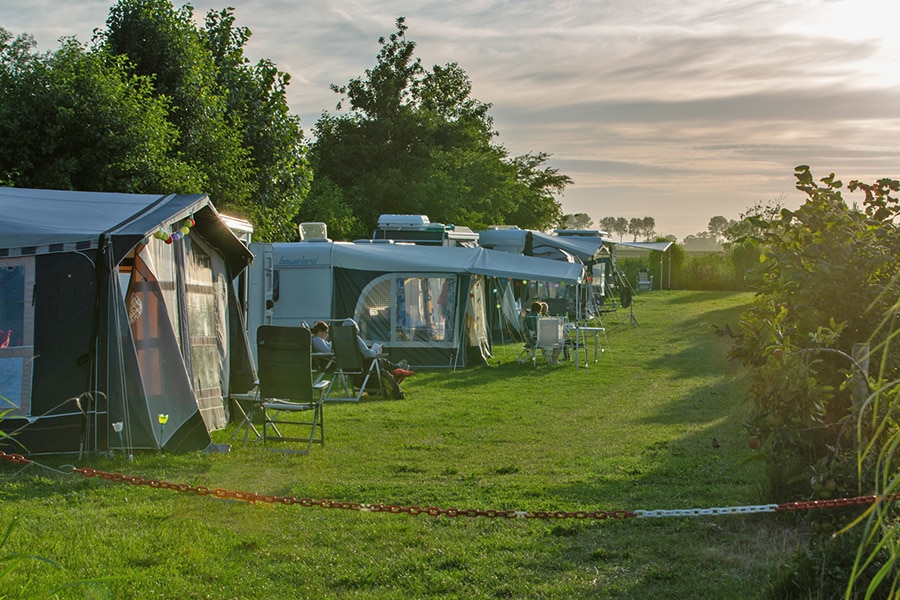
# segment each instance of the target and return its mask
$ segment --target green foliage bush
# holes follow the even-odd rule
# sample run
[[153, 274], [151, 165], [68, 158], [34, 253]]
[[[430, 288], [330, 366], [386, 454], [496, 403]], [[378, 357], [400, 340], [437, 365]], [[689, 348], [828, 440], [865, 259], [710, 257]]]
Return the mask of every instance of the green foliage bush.
[[[900, 182], [884, 179], [870, 185], [852, 181], [849, 190], [864, 190], [866, 197], [861, 209], [848, 207], [841, 194], [842, 183], [832, 175], [815, 182], [806, 165], [796, 168], [797, 187], [809, 197], [797, 211], [782, 210], [780, 216], [769, 221], [758, 216], [749, 219], [759, 234], [748, 240], [759, 248], [761, 262], [747, 274], [758, 292], [753, 306], [741, 318], [741, 332], [732, 354], [751, 371], [750, 398], [756, 413], [746, 424], [750, 436], [760, 441], [760, 459], [767, 461], [772, 502], [828, 499], [839, 493], [854, 495], [878, 492], [896, 474], [897, 458], [881, 449], [897, 446], [896, 398], [886, 393], [881, 401], [869, 402], [900, 377], [900, 353], [889, 344], [898, 329], [892, 323], [900, 293], [900, 235], [893, 220], [900, 210], [891, 193], [900, 190]], [[825, 538], [814, 550], [824, 558], [810, 562], [819, 569], [820, 587], [832, 579], [845, 583], [860, 561]], [[855, 578], [871, 578], [875, 587], [879, 584], [872, 573], [883, 560], [888, 547], [875, 546], [870, 562], [855, 571]], [[866, 348], [878, 357], [876, 372], [872, 376], [862, 367], [860, 349]], [[848, 576], [831, 578], [824, 571], [836, 568]], [[830, 525], [839, 528], [849, 523], [847, 518]], [[827, 588], [821, 597], [833, 597]]]
[[[672, 289], [702, 291], [748, 291], [750, 286], [747, 280], [747, 274], [753, 264], [758, 263], [758, 251], [745, 245], [735, 245], [723, 251], [699, 253], [688, 253], [682, 245], [675, 243], [662, 255], [662, 265], [665, 289]], [[638, 271], [641, 267], [648, 268], [654, 276], [654, 288], [659, 287], [660, 273], [660, 252], [652, 251], [640, 256], [627, 256], [618, 259], [617, 264], [630, 283], [636, 281]]]

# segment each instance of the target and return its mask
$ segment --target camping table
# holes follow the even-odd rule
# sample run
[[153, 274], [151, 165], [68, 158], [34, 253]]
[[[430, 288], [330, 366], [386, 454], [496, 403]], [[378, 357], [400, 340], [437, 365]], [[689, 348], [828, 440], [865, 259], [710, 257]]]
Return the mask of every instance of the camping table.
[[570, 339], [574, 342], [575, 348], [575, 359], [574, 359], [576, 370], [579, 365], [579, 354], [582, 347], [585, 349], [585, 362], [584, 366], [587, 370], [589, 362], [585, 342], [586, 336], [592, 336], [594, 343], [594, 363], [598, 362], [599, 358], [600, 342], [600, 335], [606, 331], [604, 327], [589, 326], [569, 325], [566, 329]]

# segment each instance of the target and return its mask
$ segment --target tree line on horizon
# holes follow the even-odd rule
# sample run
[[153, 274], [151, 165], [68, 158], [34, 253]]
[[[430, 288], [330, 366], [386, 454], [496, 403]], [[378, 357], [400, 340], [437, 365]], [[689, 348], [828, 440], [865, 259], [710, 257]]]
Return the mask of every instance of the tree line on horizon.
[[551, 155], [540, 151], [514, 157], [497, 141], [489, 104], [471, 97], [471, 80], [455, 62], [426, 69], [417, 57], [403, 17], [396, 19], [396, 31], [380, 41], [376, 64], [346, 84], [330, 86], [340, 97], [334, 113], [324, 112], [314, 126], [315, 140], [310, 142], [286, 101], [290, 75], [265, 58], [252, 65], [243, 52], [252, 32], [237, 25], [232, 8], [208, 11], [202, 26], [196, 25], [190, 4], [176, 9], [170, 0], [119, 0], [89, 44], [62, 37], [58, 50], [37, 54], [33, 37], [0, 31], [0, 186], [136, 193], [207, 193], [220, 211], [250, 220], [260, 241], [297, 239], [296, 224], [305, 220], [326, 221], [335, 240], [368, 237], [382, 213], [428, 214], [433, 221], [461, 224], [477, 229], [504, 223], [542, 231], [558, 225], [563, 214], [557, 197], [573, 180], [547, 164]]
[[[746, 218], [757, 215], [772, 217], [782, 208], [780, 201], [765, 203], [760, 202], [750, 207], [736, 219], [728, 219], [722, 215], [713, 216], [708, 223], [707, 230], [685, 237], [682, 243], [686, 249], [703, 250], [719, 250], [750, 232], [748, 231]], [[631, 236], [631, 241], [652, 241], [663, 239], [675, 242], [679, 241], [672, 235], [658, 236], [655, 230], [655, 221], [654, 217], [632, 218], [606, 216], [597, 221], [598, 229], [608, 235], [617, 235], [620, 242], [627, 235]], [[595, 224], [592, 218], [586, 213], [563, 214], [561, 225], [564, 229], [581, 230], [589, 230], [594, 228]]]

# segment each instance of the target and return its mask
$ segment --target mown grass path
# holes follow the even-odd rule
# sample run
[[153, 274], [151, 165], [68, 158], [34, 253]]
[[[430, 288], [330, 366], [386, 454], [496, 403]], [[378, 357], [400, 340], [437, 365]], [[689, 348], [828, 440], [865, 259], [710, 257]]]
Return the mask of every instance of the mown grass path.
[[[656, 292], [637, 295], [634, 315], [641, 326], [632, 328], [625, 310], [607, 320], [610, 350], [587, 370], [565, 365], [517, 365], [518, 344], [498, 345], [490, 365], [462, 370], [422, 372], [406, 381], [407, 400], [326, 405], [326, 446], [307, 456], [288, 456], [249, 446], [224, 455], [138, 456], [134, 462], [93, 456], [77, 465], [181, 483], [257, 493], [365, 503], [529, 511], [647, 510], [744, 505], [765, 502], [760, 464], [746, 461], [750, 453], [741, 423], [746, 412], [740, 368], [726, 359], [731, 340], [715, 334], [715, 326], [735, 326], [749, 294]], [[2, 553], [26, 552], [56, 561], [64, 570], [29, 561], [0, 583], [12, 599], [17, 589], [48, 590], [62, 582], [109, 576], [121, 578], [95, 585], [118, 598], [754, 598], [763, 593], [776, 568], [798, 543], [781, 517], [762, 515], [613, 520], [546, 520], [416, 516], [237, 502], [30, 469], [15, 474], [10, 465], [1, 465], [0, 520], [18, 517], [18, 525]], [[60, 597], [84, 597], [84, 586], [63, 590]], [[226, 442], [230, 431], [216, 432], [216, 442]]]

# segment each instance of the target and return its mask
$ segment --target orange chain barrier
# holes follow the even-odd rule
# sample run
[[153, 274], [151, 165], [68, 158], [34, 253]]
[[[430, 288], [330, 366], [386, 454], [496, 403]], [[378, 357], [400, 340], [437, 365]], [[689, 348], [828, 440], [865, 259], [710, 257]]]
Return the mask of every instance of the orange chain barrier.
[[[266, 503], [349, 510], [364, 512], [417, 515], [424, 514], [428, 516], [544, 519], [617, 519], [677, 516], [690, 516], [792, 511], [870, 505], [879, 501], [891, 502], [900, 500], [900, 493], [883, 496], [872, 495], [859, 497], [738, 507], [637, 511], [616, 510], [610, 511], [540, 511], [467, 509], [390, 505], [376, 503], [372, 504], [260, 494], [176, 483], [85, 468], [72, 467], [72, 472], [91, 478], [97, 477], [109, 481], [148, 486], [155, 489], [162, 489], [251, 503], [261, 502]], [[17, 464], [38, 464], [18, 454], [10, 454], [0, 451], [0, 459]]]

